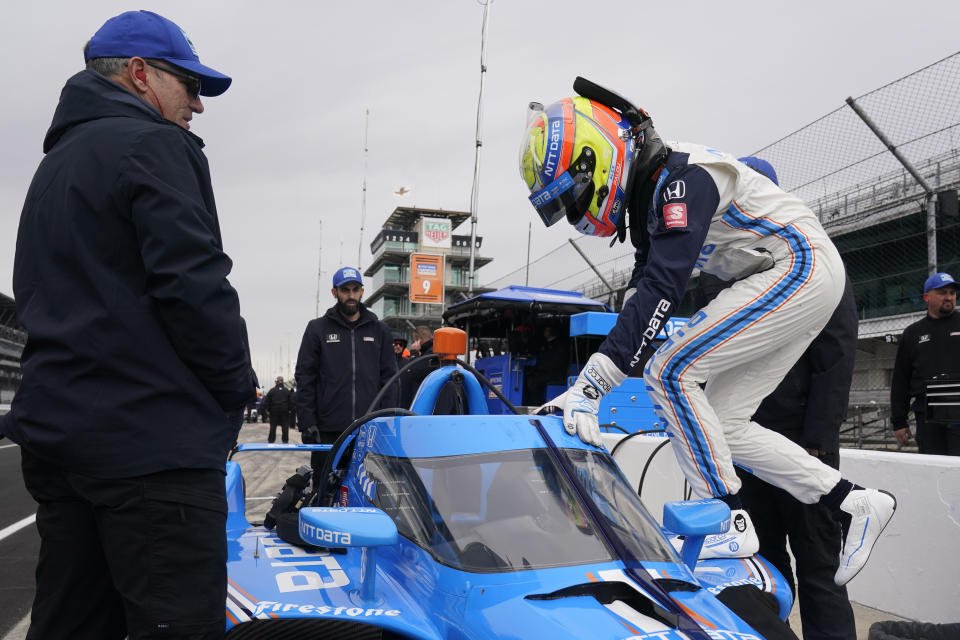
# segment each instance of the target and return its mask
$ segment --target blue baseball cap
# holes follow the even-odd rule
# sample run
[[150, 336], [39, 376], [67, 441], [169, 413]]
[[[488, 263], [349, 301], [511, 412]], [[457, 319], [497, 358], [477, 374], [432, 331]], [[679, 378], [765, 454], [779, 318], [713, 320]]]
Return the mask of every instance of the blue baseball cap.
[[947, 273], [943, 272], [936, 273], [928, 278], [925, 282], [923, 292], [926, 293], [933, 289], [945, 286], [952, 285], [956, 288], [956, 283], [953, 277]]
[[356, 269], [349, 267], [343, 267], [335, 272], [332, 283], [334, 288], [339, 287], [344, 284], [350, 282], [356, 282], [362, 286], [363, 286], [360, 272]]
[[738, 161], [746, 165], [769, 179], [775, 184], [779, 186], [778, 177], [772, 165], [768, 162], [760, 158], [752, 156], [738, 158]]
[[228, 89], [232, 81], [230, 77], [200, 63], [196, 48], [183, 30], [173, 22], [155, 13], [143, 10], [125, 12], [106, 21], [90, 40], [84, 54], [85, 62], [97, 58], [123, 58], [136, 57], [164, 60], [197, 76], [201, 82], [201, 95], [210, 97], [220, 95]]

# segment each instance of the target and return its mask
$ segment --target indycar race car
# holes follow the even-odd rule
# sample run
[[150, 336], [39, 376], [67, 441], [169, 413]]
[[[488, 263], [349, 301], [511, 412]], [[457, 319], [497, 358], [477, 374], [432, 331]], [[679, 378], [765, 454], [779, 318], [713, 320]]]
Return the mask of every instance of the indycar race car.
[[[436, 369], [424, 381], [409, 410], [385, 410], [356, 421], [334, 445], [240, 445], [235, 453], [328, 451], [325, 469], [312, 472], [316, 497], [296, 514], [296, 531], [283, 534], [250, 520], [237, 456], [227, 464], [229, 580], [226, 608], [228, 640], [295, 638], [479, 639], [494, 638], [728, 639], [795, 638], [783, 622], [792, 606], [792, 595], [783, 577], [760, 557], [697, 561], [704, 537], [729, 528], [729, 509], [719, 500], [671, 502], [664, 508], [664, 527], [685, 538], [679, 556], [608, 453], [566, 433], [561, 420], [553, 416], [489, 415], [481, 382], [461, 363]], [[461, 386], [470, 415], [430, 415], [442, 389], [453, 381]]]

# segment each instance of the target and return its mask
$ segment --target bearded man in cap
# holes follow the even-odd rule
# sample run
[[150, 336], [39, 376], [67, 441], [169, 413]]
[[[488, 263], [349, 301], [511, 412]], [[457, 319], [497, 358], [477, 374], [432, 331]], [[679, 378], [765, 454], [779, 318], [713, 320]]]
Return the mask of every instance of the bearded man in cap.
[[[391, 329], [362, 303], [363, 283], [359, 270], [351, 267], [341, 267], [333, 276], [331, 294], [336, 302], [324, 315], [309, 322], [303, 336], [296, 363], [295, 377], [298, 391], [296, 397], [298, 421], [304, 443], [333, 444], [342, 432], [356, 419], [363, 416], [380, 390], [397, 370]], [[376, 408], [397, 407], [397, 384], [385, 392]], [[318, 467], [323, 456], [315, 453], [313, 467]]]
[[960, 313], [956, 311], [957, 283], [949, 273], [939, 272], [928, 277], [924, 284], [923, 295], [927, 311], [925, 317], [905, 328], [899, 342], [891, 382], [891, 421], [895, 436], [901, 445], [906, 445], [912, 435], [907, 423], [908, 411], [913, 410], [917, 431], [916, 436], [919, 454], [960, 455], [960, 417], [948, 411], [946, 416], [934, 415], [935, 404], [929, 403], [928, 392], [932, 385], [940, 385], [939, 393], [949, 409], [960, 380]]
[[180, 27], [154, 12], [130, 11], [109, 19], [83, 48], [87, 68], [67, 80], [43, 146], [45, 154], [28, 191], [19, 226], [13, 281], [19, 319], [29, 334], [22, 360], [23, 379], [1, 431], [21, 445], [24, 483], [39, 504], [36, 519], [41, 541], [29, 639], [223, 638], [226, 568], [224, 462], [239, 430], [243, 406], [256, 394], [237, 294], [226, 278], [233, 264], [224, 252], [203, 141], [188, 130], [193, 116], [205, 110], [201, 98], [226, 92], [232, 79], [200, 63], [195, 48]]

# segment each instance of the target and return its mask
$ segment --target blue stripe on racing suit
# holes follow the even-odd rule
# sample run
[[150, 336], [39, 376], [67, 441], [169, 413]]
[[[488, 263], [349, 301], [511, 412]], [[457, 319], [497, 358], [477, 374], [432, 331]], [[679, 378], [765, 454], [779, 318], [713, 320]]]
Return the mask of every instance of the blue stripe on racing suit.
[[776, 235], [785, 239], [794, 257], [791, 271], [760, 298], [753, 301], [728, 318], [698, 336], [675, 353], [661, 375], [665, 390], [674, 400], [674, 409], [681, 427], [694, 453], [694, 461], [716, 496], [725, 496], [728, 492], [710, 453], [706, 449], [706, 437], [682, 389], [680, 382], [681, 372], [703, 355], [725, 340], [741, 331], [779, 306], [807, 281], [813, 268], [813, 251], [804, 234], [792, 226], [782, 227], [765, 219], [752, 218], [737, 208], [734, 202], [723, 216], [723, 221], [734, 228], [747, 230], [763, 237]]

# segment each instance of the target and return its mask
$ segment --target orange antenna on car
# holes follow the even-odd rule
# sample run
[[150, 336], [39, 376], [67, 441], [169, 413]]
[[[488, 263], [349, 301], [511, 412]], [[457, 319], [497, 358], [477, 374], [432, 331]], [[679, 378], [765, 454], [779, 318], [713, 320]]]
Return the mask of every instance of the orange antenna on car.
[[434, 331], [433, 342], [433, 352], [438, 355], [441, 362], [446, 361], [452, 361], [456, 360], [458, 356], [466, 354], [466, 343], [467, 345], [466, 333], [462, 330], [450, 327], [444, 327]]

